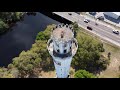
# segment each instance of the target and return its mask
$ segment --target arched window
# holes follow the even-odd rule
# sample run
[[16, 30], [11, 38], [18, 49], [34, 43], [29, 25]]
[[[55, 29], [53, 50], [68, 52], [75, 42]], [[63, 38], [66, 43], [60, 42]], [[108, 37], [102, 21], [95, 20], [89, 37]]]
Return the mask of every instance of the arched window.
[[65, 49], [64, 52], [65, 53], [68, 51]]
[[59, 53], [60, 52], [58, 48], [57, 52]]
[[65, 43], [64, 46], [65, 48], [67, 45], [67, 43]]

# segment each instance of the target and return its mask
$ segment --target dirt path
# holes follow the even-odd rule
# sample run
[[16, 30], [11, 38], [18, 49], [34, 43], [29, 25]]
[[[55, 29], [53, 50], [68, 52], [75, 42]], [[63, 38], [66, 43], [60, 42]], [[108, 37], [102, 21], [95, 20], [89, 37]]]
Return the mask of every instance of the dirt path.
[[47, 72], [42, 71], [40, 74], [40, 77], [45, 78], [55, 78], [56, 74], [55, 75], [55, 71], [51, 71]]
[[[40, 74], [39, 78], [56, 78], [56, 74], [55, 71], [51, 71], [47, 72], [42, 71]], [[70, 78], [73, 78], [74, 76], [75, 70], [72, 68], [70, 68], [70, 76], [71, 74]]]
[[101, 72], [99, 76], [101, 78], [117, 78], [120, 74], [119, 65], [120, 67], [120, 48], [115, 48], [111, 46], [105, 45], [104, 46], [106, 50], [104, 54], [107, 55], [107, 54], [110, 50], [111, 54], [111, 58], [110, 63], [106, 70]]
[[119, 67], [120, 65], [120, 61], [118, 61], [115, 57], [110, 63], [110, 64], [105, 71], [101, 72], [99, 77], [104, 78], [115, 78], [119, 76], [117, 75], [120, 75]]

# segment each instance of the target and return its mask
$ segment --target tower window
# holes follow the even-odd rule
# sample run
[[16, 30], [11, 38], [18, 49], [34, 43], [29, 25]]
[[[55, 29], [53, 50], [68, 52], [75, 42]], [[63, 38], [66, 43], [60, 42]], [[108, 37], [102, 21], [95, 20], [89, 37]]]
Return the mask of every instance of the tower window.
[[64, 46], [65, 47], [68, 45], [65, 43]]
[[65, 53], [68, 51], [65, 49], [64, 52]]
[[59, 47], [58, 43], [57, 46], [58, 47]]
[[71, 50], [71, 47], [70, 48]]
[[58, 46], [59, 48], [59, 45], [56, 41], [55, 43], [57, 47]]
[[58, 48], [57, 52], [59, 53], [60, 52]]

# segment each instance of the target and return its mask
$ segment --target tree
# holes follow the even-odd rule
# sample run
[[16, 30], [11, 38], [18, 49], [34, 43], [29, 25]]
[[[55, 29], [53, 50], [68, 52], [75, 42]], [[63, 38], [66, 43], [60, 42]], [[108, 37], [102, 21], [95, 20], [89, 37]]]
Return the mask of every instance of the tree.
[[13, 25], [12, 24], [21, 19], [22, 16], [23, 18], [23, 12], [0, 12], [0, 34], [5, 32], [5, 31], [10, 30], [7, 28], [11, 28], [9, 27]]
[[103, 47], [103, 45], [98, 39], [94, 39], [93, 37], [87, 35], [81, 31], [79, 31], [81, 30], [77, 31], [77, 38], [76, 36], [78, 43], [78, 49], [76, 54], [73, 58], [72, 63], [72, 67], [75, 68], [76, 71], [80, 69], [83, 69], [93, 73], [95, 73], [101, 70], [104, 70], [107, 66], [109, 64], [109, 60], [105, 57], [102, 55], [100, 54], [105, 51]]
[[[47, 38], [42, 39], [39, 32], [38, 37], [40, 38], [36, 40], [34, 44], [33, 44], [31, 49], [27, 51], [28, 52], [22, 51], [19, 56], [20, 57], [17, 57], [13, 58], [13, 60], [12, 64], [11, 64], [8, 66], [11, 70], [11, 67], [14, 67], [18, 69], [19, 73], [19, 77], [23, 77], [24, 78], [28, 76], [30, 76], [34, 74], [36, 74], [37, 70], [39, 73], [41, 71], [38, 71], [39, 70], [37, 69], [46, 71], [53, 70], [54, 70], [54, 68], [51, 56], [49, 54], [47, 48]], [[49, 32], [50, 32], [51, 29], [49, 29], [53, 26], [49, 26], [41, 33], [45, 33], [45, 37], [46, 37], [50, 36]]]
[[79, 26], [78, 28], [78, 24], [79, 23], [76, 22], [72, 23], [72, 24], [74, 32], [74, 36], [76, 37], [77, 33]]
[[48, 25], [46, 29], [43, 31], [38, 33], [37, 37], [36, 35], [36, 40], [48, 40], [50, 37], [52, 28], [56, 27], [55, 26], [54, 24], [52, 25]]
[[[30, 74], [34, 73], [34, 69], [38, 67], [40, 63], [41, 59], [38, 54], [34, 53], [31, 51], [26, 51], [28, 52], [22, 51], [20, 55], [18, 55], [20, 56], [13, 59], [13, 63], [14, 67], [16, 67], [19, 71], [19, 76], [23, 78], [27, 76], [28, 75], [32, 75]], [[35, 63], [35, 62], [37, 58], [38, 64]]]
[[46, 41], [42, 40], [44, 41], [40, 40], [36, 40], [36, 43], [32, 45], [32, 49], [31, 47], [32, 52], [34, 52], [38, 54], [42, 61], [40, 64], [40, 66], [43, 70], [47, 71], [52, 70], [54, 70], [54, 68], [51, 56], [49, 54], [47, 49], [47, 45]]
[[83, 70], [79, 70], [76, 72], [75, 73], [74, 77], [77, 78], [96, 78], [96, 76], [91, 73], [87, 72], [89, 71]]
[[73, 27], [73, 28], [76, 32], [78, 29], [78, 24], [79, 23], [76, 22], [72, 23]]
[[11, 72], [11, 71], [6, 68], [2, 67], [1, 69], [0, 67], [0, 78], [14, 78], [14, 76]]
[[8, 27], [7, 23], [6, 25], [5, 22], [3, 22], [0, 18], [0, 33], [1, 33], [5, 32]]

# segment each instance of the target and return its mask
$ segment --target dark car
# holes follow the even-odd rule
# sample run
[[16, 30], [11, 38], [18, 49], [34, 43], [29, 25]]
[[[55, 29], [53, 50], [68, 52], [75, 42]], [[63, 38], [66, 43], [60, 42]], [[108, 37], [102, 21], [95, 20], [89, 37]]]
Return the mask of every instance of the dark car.
[[36, 12], [26, 12], [27, 15], [31, 15], [35, 16], [36, 14]]
[[118, 34], [119, 34], [119, 31], [115, 30], [113, 30], [113, 33]]
[[96, 12], [89, 12], [89, 14], [94, 15], [96, 15]]
[[89, 26], [87, 26], [88, 31], [89, 30], [91, 30], [93, 29]]
[[76, 13], [80, 15], [80, 12], [74, 12]]
[[72, 15], [72, 13], [67, 13], [70, 15]]
[[105, 17], [101, 16], [96, 19], [100, 20], [104, 20], [104, 18]]

